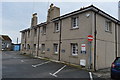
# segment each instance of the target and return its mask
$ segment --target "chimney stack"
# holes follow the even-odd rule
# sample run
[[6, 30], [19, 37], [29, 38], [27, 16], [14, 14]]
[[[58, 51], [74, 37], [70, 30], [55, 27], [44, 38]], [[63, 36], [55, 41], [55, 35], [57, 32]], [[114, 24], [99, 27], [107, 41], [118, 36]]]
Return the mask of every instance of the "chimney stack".
[[50, 22], [52, 19], [60, 16], [60, 8], [59, 8], [55, 6], [53, 5], [55, 4], [51, 4], [49, 9], [48, 12], [47, 18], [47, 22]]
[[120, 0], [118, 3], [118, 18], [120, 21]]
[[32, 15], [31, 26], [32, 27], [33, 27], [37, 25], [37, 13], [35, 13]]

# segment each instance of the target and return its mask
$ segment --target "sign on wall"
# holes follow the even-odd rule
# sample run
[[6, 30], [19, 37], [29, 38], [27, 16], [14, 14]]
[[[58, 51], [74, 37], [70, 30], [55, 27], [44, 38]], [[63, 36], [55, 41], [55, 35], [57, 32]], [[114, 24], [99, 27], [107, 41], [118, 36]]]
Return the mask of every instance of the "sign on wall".
[[86, 53], [86, 44], [81, 44], [81, 53]]

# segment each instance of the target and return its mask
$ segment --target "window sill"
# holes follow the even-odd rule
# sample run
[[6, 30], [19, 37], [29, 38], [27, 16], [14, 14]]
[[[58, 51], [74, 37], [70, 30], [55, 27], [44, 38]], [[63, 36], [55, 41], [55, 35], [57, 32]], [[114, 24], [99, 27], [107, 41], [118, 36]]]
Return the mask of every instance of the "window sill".
[[59, 33], [59, 31], [55, 31], [52, 33]]
[[105, 29], [105, 32], [112, 33], [112, 31], [106, 31]]
[[45, 33], [43, 34], [41, 35], [43, 36], [47, 34]]
[[80, 29], [78, 27], [76, 28], [72, 28], [69, 30], [75, 30]]
[[41, 52], [41, 54], [45, 54], [45, 52]]

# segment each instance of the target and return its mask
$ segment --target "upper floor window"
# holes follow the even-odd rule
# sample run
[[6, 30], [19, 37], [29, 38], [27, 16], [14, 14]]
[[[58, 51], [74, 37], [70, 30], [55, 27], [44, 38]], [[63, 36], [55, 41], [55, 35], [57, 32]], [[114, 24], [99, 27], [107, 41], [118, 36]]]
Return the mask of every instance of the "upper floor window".
[[46, 26], [43, 26], [42, 29], [42, 33], [43, 35], [46, 34]]
[[71, 46], [72, 54], [73, 56], [78, 55], [78, 44], [76, 43], [72, 43]]
[[22, 37], [24, 40], [25, 36], [25, 32], [22, 33]]
[[55, 22], [54, 27], [55, 25], [55, 32], [58, 32], [60, 29], [59, 22]]
[[58, 54], [58, 44], [54, 44], [54, 53]]
[[105, 24], [105, 31], [111, 32], [112, 30], [112, 25], [111, 21], [106, 21]]
[[28, 37], [30, 37], [30, 30], [28, 30]]
[[72, 20], [72, 28], [78, 28], [78, 17], [73, 17]]
[[38, 35], [37, 34], [37, 29], [34, 29], [34, 36]]

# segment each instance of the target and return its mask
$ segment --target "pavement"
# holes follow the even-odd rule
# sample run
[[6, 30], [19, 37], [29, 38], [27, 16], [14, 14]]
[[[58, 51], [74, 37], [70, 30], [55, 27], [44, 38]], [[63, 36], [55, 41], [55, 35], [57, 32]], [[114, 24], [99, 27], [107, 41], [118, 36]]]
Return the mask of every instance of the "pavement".
[[104, 68], [106, 69], [102, 69], [95, 71], [97, 72], [93, 72], [93, 74], [100, 78], [102, 78], [106, 80], [112, 80], [110, 77], [110, 68]]
[[48, 60], [41, 59], [37, 58], [30, 57], [28, 56], [20, 55], [20, 52], [8, 51], [4, 51], [6, 52], [2, 52], [2, 78], [3, 78], [2, 80], [10, 79], [11, 80], [18, 80], [22, 78], [22, 79], [25, 78], [25, 80], [29, 78], [29, 79], [31, 78], [35, 80], [36, 79], [41, 79], [39, 80], [44, 79], [42, 80], [48, 79], [52, 80], [57, 79], [67, 79], [71, 80], [69, 79], [75, 80], [73, 79], [82, 80], [102, 80], [104, 79], [99, 77], [94, 73], [90, 72], [86, 70], [82, 70], [82, 69], [71, 66], [64, 64], [60, 64], [62, 63], [55, 62]]

